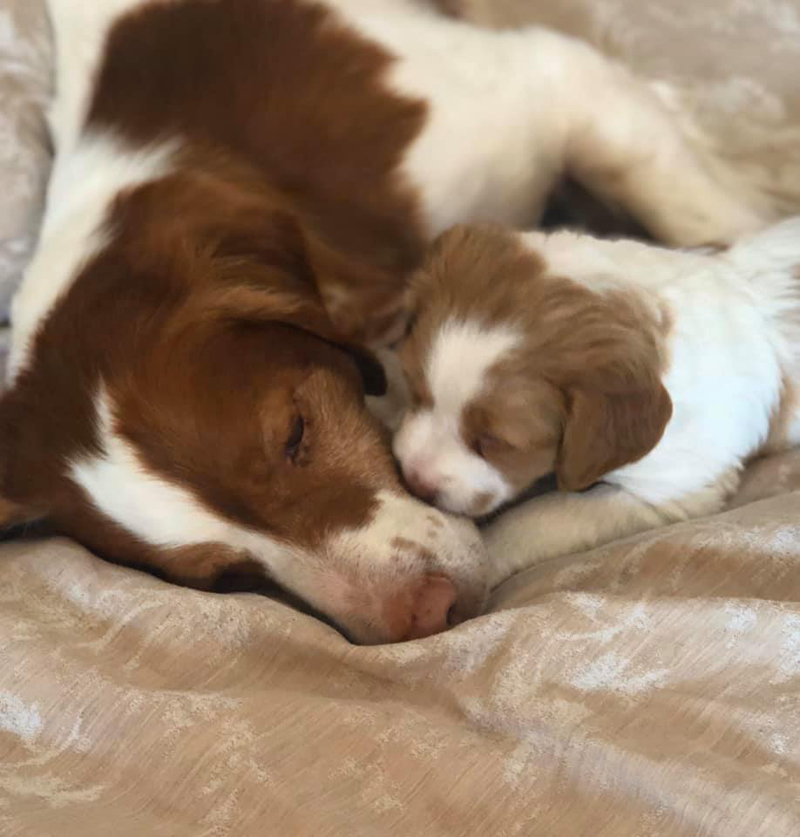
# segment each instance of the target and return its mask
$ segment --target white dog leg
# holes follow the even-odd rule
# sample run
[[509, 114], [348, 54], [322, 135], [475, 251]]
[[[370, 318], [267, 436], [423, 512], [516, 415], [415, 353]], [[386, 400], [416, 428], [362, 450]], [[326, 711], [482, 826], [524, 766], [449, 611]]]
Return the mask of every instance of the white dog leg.
[[490, 586], [495, 587], [510, 576], [545, 560], [583, 551], [663, 525], [718, 512], [735, 483], [729, 474], [725, 479], [676, 503], [654, 506], [619, 487], [602, 484], [582, 493], [555, 492], [534, 498], [508, 511], [487, 527], [484, 534], [490, 557]]

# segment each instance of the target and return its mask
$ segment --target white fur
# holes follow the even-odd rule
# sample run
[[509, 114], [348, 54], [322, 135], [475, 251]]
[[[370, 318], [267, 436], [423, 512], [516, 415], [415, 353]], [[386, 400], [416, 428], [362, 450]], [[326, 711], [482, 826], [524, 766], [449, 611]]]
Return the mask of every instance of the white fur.
[[13, 329], [8, 374], [12, 382], [26, 364], [36, 331], [57, 302], [69, 289], [82, 268], [105, 244], [103, 226], [110, 203], [120, 191], [159, 178], [169, 172], [173, 146], [168, 143], [148, 149], [129, 150], [111, 136], [87, 135], [70, 155], [59, 156], [50, 182], [47, 207], [38, 249], [26, 272], [22, 286], [12, 301], [11, 318]]
[[765, 440], [782, 390], [784, 369], [794, 363], [800, 344], [793, 344], [787, 331], [792, 314], [800, 310], [795, 266], [800, 263], [800, 220], [794, 219], [778, 225], [719, 256], [671, 251], [631, 241], [604, 241], [570, 233], [525, 235], [531, 246], [543, 255], [554, 275], [566, 275], [596, 292], [615, 287], [669, 313], [673, 320], [668, 341], [669, 367], [662, 380], [673, 402], [673, 416], [659, 444], [646, 457], [605, 477], [652, 503], [670, 502], [698, 489], [757, 450]]
[[395, 438], [394, 449], [407, 477], [414, 473], [435, 491], [437, 504], [446, 509], [461, 513], [471, 508], [479, 495], [490, 495], [493, 507], [510, 498], [512, 490], [501, 474], [467, 446], [461, 434], [461, 418], [463, 410], [484, 388], [488, 372], [496, 362], [513, 350], [520, 340], [520, 334], [508, 326], [490, 326], [475, 322], [453, 319], [445, 322], [437, 334], [426, 361], [425, 374], [433, 401], [433, 407], [421, 409], [409, 415]]
[[398, 58], [390, 73], [390, 85], [401, 94], [426, 102], [429, 121], [402, 164], [402, 173], [421, 195], [429, 232], [434, 234], [461, 220], [487, 220], [529, 228], [537, 223], [547, 193], [564, 168], [609, 200], [621, 203], [663, 240], [684, 246], [706, 241], [727, 242], [762, 225], [771, 213], [734, 170], [692, 145], [658, 92], [581, 41], [536, 27], [510, 31], [486, 31], [461, 22], [420, 13], [419, 9], [391, 0], [329, 0], [329, 4], [358, 32], [376, 40]]
[[[605, 484], [582, 494], [558, 494], [532, 500], [504, 515], [486, 532], [496, 583], [509, 574], [546, 558], [590, 547], [658, 525], [706, 515], [720, 510], [737, 485], [742, 463], [761, 449], [768, 437], [785, 385], [796, 390], [800, 382], [800, 218], [793, 218], [745, 240], [726, 253], [715, 255], [675, 252], [630, 241], [603, 241], [569, 233], [525, 235], [526, 242], [542, 255], [555, 275], [567, 276], [600, 293], [612, 287], [668, 310], [673, 320], [667, 347], [670, 363], [662, 379], [673, 403], [673, 415], [659, 443], [643, 458], [603, 476]], [[800, 443], [800, 409], [796, 406], [784, 444], [788, 447]]]
[[146, 4], [146, 0], [46, 0], [55, 36], [56, 65], [55, 70], [57, 94], [50, 113], [50, 125], [58, 154], [63, 155], [72, 151], [78, 141], [86, 117], [93, 85], [96, 78], [106, 37], [110, 28], [121, 16]]
[[[227, 520], [208, 508], [192, 492], [152, 472], [144, 463], [133, 445], [116, 432], [112, 405], [106, 392], [101, 390], [96, 399], [96, 429], [101, 453], [77, 457], [71, 464], [69, 471], [74, 482], [79, 485], [96, 508], [142, 542], [156, 547], [173, 548], [217, 542], [252, 554], [280, 580], [290, 574], [288, 563], [304, 560], [301, 552], [272, 538]], [[406, 564], [388, 561], [389, 545], [393, 537], [409, 534], [421, 512], [445, 525], [448, 518], [406, 496], [381, 492], [379, 499], [380, 510], [369, 524], [335, 534], [331, 544], [331, 553], [351, 554], [364, 565], [352, 568], [352, 582], [365, 581], [365, 575], [385, 575], [388, 570], [399, 575], [414, 568], [414, 556], [408, 552]], [[445, 542], [443, 560], [457, 564], [458, 552]], [[462, 544], [467, 552], [478, 545], [474, 535]], [[455, 525], [469, 534], [470, 528], [455, 520]], [[458, 572], [456, 565], [446, 568]], [[380, 560], [383, 552], [387, 560]]]
[[139, 540], [155, 547], [173, 548], [210, 542], [223, 543], [236, 549], [248, 550], [259, 556], [266, 566], [279, 568], [292, 558], [292, 551], [273, 540], [225, 520], [207, 508], [189, 491], [151, 472], [142, 461], [132, 444], [115, 433], [113, 407], [105, 390], [101, 390], [95, 401], [97, 435], [101, 454], [81, 455], [70, 463], [69, 473], [74, 482], [81, 487], [97, 509]]
[[115, 431], [114, 406], [103, 388], [95, 399], [97, 436], [101, 453], [83, 454], [69, 464], [69, 474], [98, 511], [145, 544], [164, 549], [219, 543], [261, 563], [270, 577], [347, 628], [355, 639], [370, 641], [395, 639], [383, 621], [387, 593], [411, 585], [429, 571], [444, 573], [456, 583], [462, 607], [480, 609], [486, 590], [485, 553], [476, 529], [465, 521], [449, 518], [407, 496], [382, 491], [376, 496], [377, 509], [372, 519], [360, 526], [334, 532], [317, 555], [226, 519], [205, 505], [195, 494], [147, 468], [133, 445]]
[[371, 413], [389, 430], [394, 433], [399, 429], [409, 400], [408, 386], [396, 348], [379, 347], [374, 351], [383, 368], [386, 376], [387, 384], [386, 392], [383, 396], [366, 398], [367, 405]]
[[381, 491], [378, 496], [380, 509], [366, 526], [340, 532], [332, 536], [325, 548], [324, 563], [340, 568], [328, 571], [328, 578], [321, 590], [311, 592], [309, 600], [325, 612], [330, 610], [329, 597], [342, 602], [348, 617], [345, 624], [358, 626], [362, 620], [367, 620], [366, 631], [374, 633], [374, 613], [380, 613], [390, 592], [402, 589], [403, 579], [410, 580], [428, 572], [442, 572], [456, 584], [459, 613], [475, 614], [481, 611], [485, 603], [488, 573], [485, 547], [478, 531], [469, 520], [447, 516], [407, 495]]
[[490, 557], [490, 587], [494, 588], [512, 575], [545, 560], [586, 550], [657, 527], [716, 513], [720, 510], [721, 496], [734, 490], [738, 482], [738, 472], [732, 471], [725, 474], [713, 485], [682, 498], [681, 502], [652, 505], [634, 494], [611, 485], [600, 484], [583, 493], [549, 493], [523, 503], [505, 512], [483, 532]]

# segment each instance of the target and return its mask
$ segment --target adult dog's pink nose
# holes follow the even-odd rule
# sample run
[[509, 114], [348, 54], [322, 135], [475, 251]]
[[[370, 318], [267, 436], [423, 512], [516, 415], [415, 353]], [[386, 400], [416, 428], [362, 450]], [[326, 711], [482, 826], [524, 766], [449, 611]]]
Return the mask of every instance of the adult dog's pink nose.
[[451, 579], [440, 573], [428, 573], [393, 597], [387, 603], [385, 613], [390, 629], [393, 641], [400, 641], [424, 638], [446, 630], [450, 625], [450, 613], [457, 599], [457, 588]]

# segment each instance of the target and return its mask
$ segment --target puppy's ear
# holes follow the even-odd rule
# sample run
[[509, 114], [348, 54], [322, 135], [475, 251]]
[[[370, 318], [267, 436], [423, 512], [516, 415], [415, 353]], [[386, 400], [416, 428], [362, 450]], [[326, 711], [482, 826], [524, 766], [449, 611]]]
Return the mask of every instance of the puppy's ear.
[[531, 332], [531, 365], [548, 381], [560, 390], [563, 400], [561, 411], [562, 434], [555, 467], [559, 489], [577, 491], [587, 488], [609, 472], [640, 459], [657, 445], [672, 414], [672, 401], [660, 378], [665, 365], [664, 336], [669, 324], [663, 313], [658, 315], [636, 294], [607, 289], [599, 293], [567, 278], [549, 277], [533, 288], [539, 297], [529, 303], [536, 315]]
[[629, 390], [605, 392], [588, 386], [579, 386], [567, 390], [567, 415], [556, 470], [559, 490], [579, 491], [589, 487], [604, 475], [624, 465], [641, 459], [658, 443], [672, 414], [672, 402], [665, 388], [655, 377], [650, 381], [644, 381], [638, 386]]

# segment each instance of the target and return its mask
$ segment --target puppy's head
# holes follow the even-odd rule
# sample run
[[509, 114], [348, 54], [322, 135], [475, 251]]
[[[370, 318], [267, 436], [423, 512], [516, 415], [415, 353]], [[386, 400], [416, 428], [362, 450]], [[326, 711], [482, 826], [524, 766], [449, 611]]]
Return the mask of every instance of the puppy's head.
[[421, 497], [449, 511], [474, 516], [485, 515], [516, 496], [540, 477], [555, 470], [561, 490], [583, 490], [611, 471], [644, 456], [658, 442], [671, 415], [672, 403], [660, 380], [664, 361], [660, 325], [641, 301], [609, 288], [593, 292], [585, 283], [551, 273], [542, 254], [532, 251], [520, 236], [491, 226], [459, 226], [439, 237], [414, 281], [413, 293], [416, 312], [401, 352], [412, 401], [393, 445], [408, 485]]

